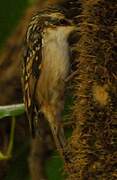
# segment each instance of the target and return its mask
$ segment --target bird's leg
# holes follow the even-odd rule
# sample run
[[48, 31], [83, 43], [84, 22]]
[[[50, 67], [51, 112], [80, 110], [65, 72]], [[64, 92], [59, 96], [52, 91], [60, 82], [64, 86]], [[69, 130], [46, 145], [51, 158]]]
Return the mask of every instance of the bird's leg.
[[62, 157], [63, 157], [64, 149], [66, 145], [66, 141], [64, 133], [64, 131], [61, 120], [61, 115], [58, 114], [60, 113], [56, 113], [56, 111], [51, 110], [53, 109], [47, 108], [45, 109], [43, 110], [45, 111], [43, 111], [46, 118], [49, 123], [50, 128], [55, 142], [57, 149]]
[[57, 118], [54, 118], [54, 122], [53, 123], [49, 121], [49, 123], [53, 136], [57, 149], [62, 157], [63, 157], [64, 149], [66, 145], [66, 141], [64, 133], [64, 130], [60, 121], [59, 123]]
[[73, 79], [75, 75], [79, 74], [78, 73], [77, 69], [76, 71], [72, 72], [65, 80], [66, 83]]

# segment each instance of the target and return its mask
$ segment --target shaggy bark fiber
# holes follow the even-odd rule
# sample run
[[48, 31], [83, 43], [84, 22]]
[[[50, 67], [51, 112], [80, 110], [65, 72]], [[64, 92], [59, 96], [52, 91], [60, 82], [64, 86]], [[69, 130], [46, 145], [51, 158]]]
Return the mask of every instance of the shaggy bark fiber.
[[116, 147], [117, 143], [117, 78], [117, 53], [116, 49], [117, 43], [116, 39], [117, 35], [117, 24], [116, 20], [117, 8], [117, 3], [113, 0], [82, 0], [81, 5], [82, 11], [80, 27], [80, 39], [77, 45], [77, 50], [80, 57], [76, 59], [77, 65], [77, 70], [78, 74], [75, 78], [75, 104], [73, 108], [73, 116], [75, 127], [73, 131], [72, 136], [69, 140], [68, 146], [66, 151], [65, 164], [65, 168], [68, 175], [67, 179], [74, 180], [83, 180], [88, 179], [92, 180], [96, 179], [101, 180], [113, 180], [117, 178], [117, 171], [116, 167], [117, 159], [117, 151]]

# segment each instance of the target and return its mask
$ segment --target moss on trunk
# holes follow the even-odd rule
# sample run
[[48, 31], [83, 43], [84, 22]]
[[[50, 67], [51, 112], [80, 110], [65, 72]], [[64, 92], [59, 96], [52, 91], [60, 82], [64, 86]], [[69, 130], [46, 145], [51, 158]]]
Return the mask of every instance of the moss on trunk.
[[69, 141], [66, 153], [65, 168], [68, 174], [68, 179], [75, 180], [95, 179], [102, 180], [113, 180], [117, 178], [117, 171], [116, 167], [117, 159], [117, 153], [116, 149], [117, 141], [117, 129], [116, 131], [117, 123], [117, 62], [116, 42], [117, 32], [117, 27], [115, 13], [116, 15], [117, 5], [114, 0], [82, 0], [81, 4], [82, 6], [82, 17], [80, 25], [80, 40], [77, 45], [77, 49], [79, 56], [76, 60], [78, 64], [77, 71], [79, 72], [75, 78], [75, 104], [73, 108], [73, 117], [75, 125], [72, 136]]

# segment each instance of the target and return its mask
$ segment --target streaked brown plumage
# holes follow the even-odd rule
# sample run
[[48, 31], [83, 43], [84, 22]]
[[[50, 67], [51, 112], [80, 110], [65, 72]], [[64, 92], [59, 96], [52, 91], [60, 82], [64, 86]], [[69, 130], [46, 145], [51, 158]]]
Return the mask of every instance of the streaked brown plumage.
[[61, 151], [64, 147], [66, 143], [65, 139], [64, 132], [62, 125], [62, 119], [61, 114], [64, 107], [64, 101], [65, 81], [69, 73], [70, 65], [70, 53], [68, 41], [68, 38], [70, 34], [75, 28], [71, 20], [66, 18], [64, 14], [60, 9], [54, 8], [49, 8], [33, 17], [30, 23], [27, 31], [25, 43], [24, 47], [23, 74], [23, 78], [24, 100], [28, 117], [30, 123], [30, 127], [33, 135], [40, 129], [38, 128], [40, 119], [40, 114], [43, 114], [45, 119], [47, 120], [51, 129], [57, 148]]

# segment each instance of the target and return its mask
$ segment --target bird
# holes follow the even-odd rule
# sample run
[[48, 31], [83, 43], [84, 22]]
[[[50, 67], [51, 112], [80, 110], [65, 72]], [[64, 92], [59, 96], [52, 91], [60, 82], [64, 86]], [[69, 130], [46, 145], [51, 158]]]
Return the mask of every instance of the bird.
[[22, 68], [23, 72], [22, 81], [23, 86], [24, 102], [32, 136], [39, 132], [39, 123], [42, 123], [43, 120], [47, 122], [50, 128], [56, 146], [61, 155], [63, 154], [63, 151], [66, 145], [66, 140], [63, 125], [62, 117], [62, 113], [64, 109], [65, 94], [66, 84], [66, 79], [68, 78], [70, 70], [70, 49], [68, 41], [70, 34], [74, 32], [75, 28], [74, 24], [71, 19], [66, 17], [65, 12], [58, 5], [53, 7], [49, 7], [39, 12], [35, 15], [32, 18], [27, 29], [26, 36], [24, 41], [23, 54]]

